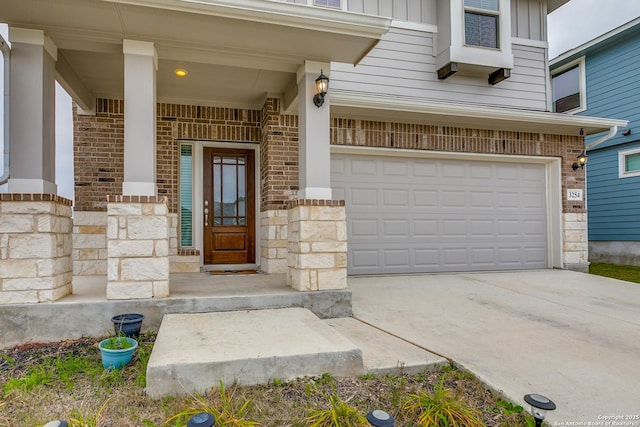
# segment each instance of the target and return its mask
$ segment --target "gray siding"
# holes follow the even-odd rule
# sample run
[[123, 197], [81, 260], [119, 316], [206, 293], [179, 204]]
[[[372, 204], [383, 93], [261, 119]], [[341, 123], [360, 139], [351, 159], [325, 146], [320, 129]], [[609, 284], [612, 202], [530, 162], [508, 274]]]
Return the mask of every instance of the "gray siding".
[[487, 77], [456, 75], [442, 81], [437, 78], [433, 53], [434, 38], [431, 32], [393, 28], [378, 45], [358, 66], [336, 63], [332, 64], [331, 86], [332, 90], [339, 91], [417, 98], [440, 101], [467, 103], [536, 110], [546, 110], [546, 92], [545, 49], [531, 46], [513, 45], [513, 51], [515, 63], [511, 78], [491, 87], [487, 82]]
[[348, 10], [354, 12], [390, 17], [402, 21], [436, 25], [436, 11], [435, 0], [348, 0]]
[[545, 3], [541, 0], [511, 0], [511, 14], [512, 36], [525, 39], [529, 39], [539, 41], [546, 41], [546, 26]]

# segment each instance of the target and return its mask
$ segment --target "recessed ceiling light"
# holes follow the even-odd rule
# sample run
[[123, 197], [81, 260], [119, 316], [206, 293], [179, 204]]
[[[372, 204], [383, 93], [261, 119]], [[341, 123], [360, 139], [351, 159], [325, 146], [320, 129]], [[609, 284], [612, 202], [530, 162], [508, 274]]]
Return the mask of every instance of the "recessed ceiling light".
[[176, 76], [181, 77], [185, 77], [188, 73], [188, 71], [184, 69], [175, 69], [174, 72]]

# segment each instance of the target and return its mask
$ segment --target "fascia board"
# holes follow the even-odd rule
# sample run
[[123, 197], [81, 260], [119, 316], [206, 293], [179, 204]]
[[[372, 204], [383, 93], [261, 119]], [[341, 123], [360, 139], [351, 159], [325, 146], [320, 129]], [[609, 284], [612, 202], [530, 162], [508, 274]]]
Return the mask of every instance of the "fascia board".
[[323, 31], [360, 37], [379, 39], [388, 32], [392, 22], [391, 18], [360, 14], [320, 7], [312, 7], [284, 2], [280, 2], [260, 0], [99, 0], [104, 2], [178, 11], [272, 24]]

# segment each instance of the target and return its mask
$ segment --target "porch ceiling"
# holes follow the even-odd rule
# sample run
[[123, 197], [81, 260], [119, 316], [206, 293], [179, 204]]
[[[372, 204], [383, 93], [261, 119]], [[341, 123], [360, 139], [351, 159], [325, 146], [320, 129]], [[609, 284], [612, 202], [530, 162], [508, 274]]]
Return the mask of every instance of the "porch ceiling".
[[[259, 107], [267, 94], [284, 93], [290, 85], [295, 85], [296, 71], [305, 61], [357, 63], [389, 29], [390, 19], [347, 13], [336, 10], [264, 0], [61, 0], [3, 0], [0, 12], [0, 21], [15, 27], [44, 30], [58, 48], [57, 78], [82, 108], [88, 108], [95, 97], [122, 98], [124, 89], [122, 39], [154, 41], [158, 55], [157, 94], [159, 101], [192, 103], [241, 107]], [[190, 73], [184, 78], [177, 78], [173, 72], [176, 68], [184, 68]]]

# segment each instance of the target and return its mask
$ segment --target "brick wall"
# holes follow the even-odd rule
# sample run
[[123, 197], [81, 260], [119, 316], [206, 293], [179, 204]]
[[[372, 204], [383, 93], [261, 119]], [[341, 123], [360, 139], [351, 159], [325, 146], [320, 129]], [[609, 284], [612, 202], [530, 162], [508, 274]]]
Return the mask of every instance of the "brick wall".
[[[278, 99], [268, 98], [261, 111], [253, 110], [166, 104], [158, 104], [157, 143], [157, 175], [158, 195], [167, 196], [169, 212], [177, 213], [178, 178], [178, 139], [256, 142], [261, 143], [260, 173], [261, 211], [285, 209], [289, 200], [297, 198], [298, 184], [298, 116], [280, 114], [280, 103]], [[578, 136], [567, 136], [520, 132], [469, 129], [449, 127], [333, 118], [331, 122], [331, 144], [392, 148], [558, 157], [563, 157], [562, 172], [563, 196], [568, 188], [584, 189], [585, 175], [583, 170], [572, 171], [571, 165], [583, 148], [583, 139]], [[74, 146], [76, 211], [106, 211], [106, 194], [121, 195], [123, 176], [124, 107], [122, 100], [97, 100], [96, 116], [74, 116]], [[564, 213], [585, 213], [584, 202], [565, 202], [563, 206]]]
[[388, 148], [428, 150], [455, 152], [466, 152], [511, 155], [562, 157], [562, 178], [563, 212], [568, 213], [585, 213], [585, 202], [565, 201], [567, 188], [585, 189], [585, 172], [580, 169], [574, 171], [570, 168], [579, 154], [583, 151], [584, 143], [583, 137], [507, 131], [470, 129], [427, 125], [407, 124], [333, 118], [331, 122], [331, 143], [335, 145], [347, 145]]
[[280, 100], [268, 98], [262, 110], [261, 131], [262, 129], [260, 168], [261, 184], [261, 211], [286, 209], [289, 201], [297, 197], [299, 186], [298, 145], [298, 124], [297, 115], [280, 115]]
[[[75, 210], [80, 211], [106, 211], [106, 195], [121, 195], [124, 176], [124, 101], [99, 99], [96, 104], [96, 116], [74, 115]], [[157, 104], [157, 176], [158, 196], [167, 196], [169, 212], [176, 213], [178, 204], [178, 139], [209, 140], [239, 142], [260, 142], [261, 136], [260, 111], [256, 110], [165, 104]]]

